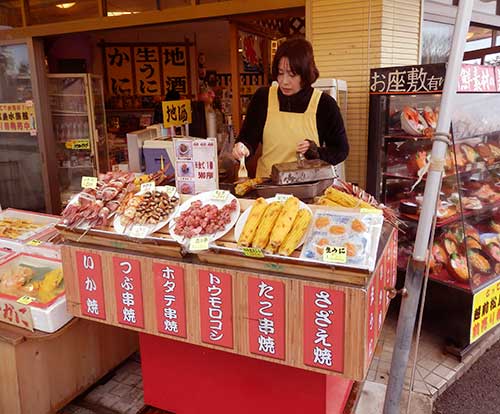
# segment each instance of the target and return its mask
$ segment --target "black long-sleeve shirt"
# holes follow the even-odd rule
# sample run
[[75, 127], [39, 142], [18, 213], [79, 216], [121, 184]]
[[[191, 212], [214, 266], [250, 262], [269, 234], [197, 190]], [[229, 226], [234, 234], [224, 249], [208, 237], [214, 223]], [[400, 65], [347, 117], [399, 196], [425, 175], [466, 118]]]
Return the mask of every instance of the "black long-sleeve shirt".
[[[305, 155], [307, 159], [319, 158], [333, 165], [337, 164], [345, 160], [349, 152], [349, 146], [342, 117], [338, 106], [334, 98], [323, 92], [319, 101], [316, 114], [316, 120], [320, 146], [312, 145]], [[262, 87], [256, 91], [249, 105], [246, 116], [237, 141], [245, 144], [252, 154], [257, 150], [258, 145], [262, 142], [263, 132], [267, 117], [269, 94], [269, 87]], [[306, 111], [313, 92], [313, 87], [308, 87], [291, 96], [285, 96], [278, 88], [278, 98], [281, 112], [303, 113]]]

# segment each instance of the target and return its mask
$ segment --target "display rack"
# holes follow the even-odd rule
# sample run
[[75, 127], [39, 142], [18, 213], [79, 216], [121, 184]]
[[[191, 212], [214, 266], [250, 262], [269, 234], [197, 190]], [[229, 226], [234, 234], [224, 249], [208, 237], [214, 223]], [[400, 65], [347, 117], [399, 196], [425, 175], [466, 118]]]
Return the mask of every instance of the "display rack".
[[[458, 349], [464, 349], [499, 322], [496, 313], [492, 318], [487, 310], [484, 315], [474, 314], [477, 300], [500, 281], [500, 193], [499, 181], [500, 167], [500, 117], [496, 109], [500, 104], [499, 71], [481, 66], [463, 65], [455, 105], [452, 116], [451, 141], [444, 164], [444, 173], [436, 219], [436, 230], [429, 262], [432, 283], [428, 309], [435, 315], [453, 315], [462, 320], [457, 324], [442, 323], [451, 345]], [[413, 247], [426, 178], [426, 170], [432, 146], [432, 135], [436, 127], [445, 72], [445, 65], [423, 65], [417, 66], [377, 69], [371, 70], [369, 160], [368, 190], [383, 202], [398, 211], [399, 217], [405, 221], [408, 227], [399, 237], [398, 269], [403, 272]], [[457, 297], [457, 300], [442, 301], [442, 295]], [[481, 325], [483, 317], [492, 321]]]

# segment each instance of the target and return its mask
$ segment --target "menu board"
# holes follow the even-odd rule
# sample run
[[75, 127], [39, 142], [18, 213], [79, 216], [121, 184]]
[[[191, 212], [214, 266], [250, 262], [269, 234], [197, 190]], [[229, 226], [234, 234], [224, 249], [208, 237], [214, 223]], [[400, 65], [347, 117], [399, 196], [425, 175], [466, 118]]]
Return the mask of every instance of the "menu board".
[[175, 138], [174, 139], [176, 188], [180, 194], [188, 194], [192, 195], [217, 189], [218, 185], [217, 144], [216, 138], [201, 139], [189, 137]]

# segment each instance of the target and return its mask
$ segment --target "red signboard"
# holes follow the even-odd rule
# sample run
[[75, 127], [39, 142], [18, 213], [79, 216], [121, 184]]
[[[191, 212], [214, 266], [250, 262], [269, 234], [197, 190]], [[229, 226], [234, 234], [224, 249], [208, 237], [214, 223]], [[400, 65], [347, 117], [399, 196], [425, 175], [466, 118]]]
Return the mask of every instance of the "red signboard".
[[139, 328], [144, 328], [143, 300], [142, 295], [141, 269], [139, 260], [121, 257], [113, 257], [113, 271], [115, 283], [116, 306], [118, 323]]
[[304, 286], [304, 363], [307, 365], [339, 372], [343, 372], [344, 350], [344, 320], [345, 308], [344, 306], [345, 296], [344, 292], [331, 289], [325, 289], [308, 286]]
[[366, 347], [366, 357], [369, 362], [373, 356], [375, 348], [375, 321], [376, 317], [375, 315], [376, 309], [375, 310], [376, 301], [376, 277], [373, 277], [367, 291], [367, 324]]
[[157, 328], [159, 332], [180, 337], [186, 338], [186, 320], [185, 301], [184, 278], [184, 271], [182, 267], [173, 265], [166, 262], [153, 262], [154, 285], [156, 302]]
[[76, 251], [77, 271], [79, 283], [80, 303], [81, 311], [82, 315], [105, 320], [106, 318], [104, 295], [103, 278], [101, 260], [101, 256], [96, 253], [91, 253], [84, 251]]
[[285, 358], [285, 290], [283, 282], [261, 279], [250, 277], [248, 280], [248, 309], [249, 321], [248, 325], [249, 331], [250, 350], [253, 354], [257, 354], [284, 360]]
[[232, 275], [228, 273], [223, 273], [214, 271], [200, 270], [199, 275], [200, 303], [201, 329], [201, 338], [204, 343], [213, 344], [229, 348], [233, 348], [233, 329], [232, 288]]
[[463, 64], [460, 72], [458, 84], [458, 92], [497, 92], [497, 87], [495, 79], [495, 70], [493, 66], [483, 66], [479, 65]]

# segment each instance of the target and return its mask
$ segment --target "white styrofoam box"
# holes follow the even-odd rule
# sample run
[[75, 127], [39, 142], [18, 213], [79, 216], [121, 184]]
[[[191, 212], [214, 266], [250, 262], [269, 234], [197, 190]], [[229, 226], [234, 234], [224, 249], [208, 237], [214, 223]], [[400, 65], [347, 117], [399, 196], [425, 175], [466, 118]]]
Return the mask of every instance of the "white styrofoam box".
[[[51, 333], [57, 330], [69, 321], [73, 317], [68, 312], [66, 308], [66, 297], [64, 292], [51, 301], [45, 304], [34, 302], [28, 305], [30, 309], [32, 316], [34, 328], [41, 331]], [[62, 266], [61, 260], [53, 259], [25, 253], [21, 253], [11, 256], [0, 264], [0, 275], [20, 265], [24, 265], [54, 269]], [[15, 303], [18, 298], [7, 294], [0, 293], [0, 296], [4, 299], [11, 300]]]
[[126, 134], [127, 140], [127, 146], [129, 162], [129, 170], [132, 172], [141, 173], [144, 169], [142, 151], [144, 141], [152, 139], [158, 136], [158, 132], [157, 128], [153, 127], [148, 127], [148, 128], [128, 133]]
[[66, 300], [66, 295], [64, 294], [58, 297], [48, 308], [41, 308], [30, 306], [34, 327], [36, 329], [48, 333], [52, 333], [58, 330], [74, 317], [67, 311]]
[[60, 221], [61, 217], [47, 214], [14, 209], [9, 208], [0, 212], [0, 220], [5, 219], [17, 219], [28, 220], [42, 227], [33, 230], [25, 232], [16, 239], [0, 238], [3, 241], [9, 241], [17, 243], [37, 238], [36, 236], [46, 232], [48, 229], [52, 228]]

